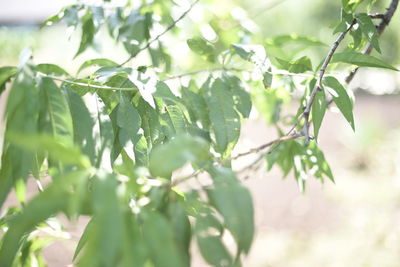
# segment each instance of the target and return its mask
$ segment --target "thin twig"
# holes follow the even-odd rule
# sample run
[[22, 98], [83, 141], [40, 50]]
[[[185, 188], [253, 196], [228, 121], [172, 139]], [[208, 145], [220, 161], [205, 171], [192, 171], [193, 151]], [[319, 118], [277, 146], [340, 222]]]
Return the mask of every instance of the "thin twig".
[[[249, 72], [253, 71], [250, 69], [230, 68], [224, 67], [215, 67], [217, 68], [205, 69], [197, 70], [168, 77], [161, 80], [162, 81], [166, 81], [170, 80], [179, 79], [183, 77], [190, 76], [205, 72], [213, 72], [224, 71], [245, 72]], [[312, 78], [316, 76], [314, 74], [300, 73], [293, 73], [285, 71], [273, 71], [275, 72], [265, 70], [264, 73], [269, 73], [273, 75], [292, 76], [303, 77]]]
[[311, 93], [303, 112], [305, 122], [303, 128], [303, 133], [306, 138], [306, 145], [308, 145], [310, 140], [309, 132], [310, 124], [309, 117], [312, 105], [314, 101], [316, 94], [318, 90], [322, 90], [322, 81], [327, 68], [335, 52], [339, 45], [346, 35], [351, 29], [356, 22], [354, 19], [353, 21], [349, 27], [343, 32], [339, 35], [337, 39], [333, 44], [319, 71], [319, 76], [315, 86], [314, 87]]
[[199, 1], [200, 0], [195, 0], [185, 12], [177, 19], [162, 32], [144, 46], [134, 53], [130, 55], [128, 59], [126, 59], [122, 64], [121, 62], [120, 66], [124, 65], [134, 58], [140, 53], [150, 47], [151, 45], [152, 44], [158, 40], [165, 34], [169, 31], [176, 26], [176, 24], [186, 16]]
[[43, 77], [46, 77], [55, 80], [64, 82], [70, 84], [80, 86], [97, 89], [108, 90], [130, 91], [137, 91], [137, 88], [131, 87], [130, 88], [126, 87], [117, 87], [105, 86], [97, 85], [86, 83], [76, 82], [64, 79], [59, 78], [54, 76], [48, 75], [47, 75]]
[[225, 159], [224, 161], [236, 160], [237, 159], [251, 154], [258, 153], [271, 146], [275, 144], [287, 141], [296, 139], [304, 136], [300, 133], [297, 134], [291, 135], [286, 136], [286, 135], [271, 141], [267, 143], [261, 145], [255, 148], [253, 148], [245, 152], [237, 154], [238, 155]]
[[[378, 24], [377, 29], [378, 36], [380, 36], [384, 31], [386, 27], [390, 22], [398, 6], [399, 0], [392, 0], [389, 7], [382, 17], [381, 14], [378, 14], [382, 21]], [[358, 66], [357, 68], [353, 69], [346, 78], [345, 80], [348, 85], [351, 82], [358, 71]], [[373, 48], [372, 44], [370, 42], [365, 49], [363, 53], [367, 55], [371, 53]]]

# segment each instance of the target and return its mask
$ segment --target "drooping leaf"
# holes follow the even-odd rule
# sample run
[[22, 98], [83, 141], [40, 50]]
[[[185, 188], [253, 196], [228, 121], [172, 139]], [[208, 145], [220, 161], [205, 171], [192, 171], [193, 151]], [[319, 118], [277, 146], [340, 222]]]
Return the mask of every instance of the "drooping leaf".
[[263, 84], [265, 89], [269, 89], [271, 87], [273, 79], [273, 75], [269, 72], [271, 71], [270, 68], [268, 72], [264, 72], [263, 75]]
[[163, 177], [167, 177], [175, 170], [181, 167], [188, 162], [201, 162], [207, 160], [209, 156], [209, 147], [206, 141], [205, 141], [199, 137], [193, 137], [186, 135], [179, 135], [167, 143], [159, 146], [153, 149], [150, 155], [150, 170], [153, 175]]
[[73, 144], [73, 126], [72, 119], [69, 107], [67, 101], [65, 97], [62, 93], [60, 88], [49, 78], [43, 77], [39, 83], [40, 89], [44, 91], [47, 101], [47, 108], [50, 119], [51, 132], [54, 138], [63, 145], [68, 146]]
[[205, 88], [205, 98], [210, 114], [211, 128], [214, 135], [215, 148], [217, 152], [222, 154], [226, 153], [230, 153], [230, 151], [236, 143], [240, 134], [240, 117], [234, 108], [235, 104], [230, 91], [229, 85], [219, 78], [211, 82], [211, 84]]
[[54, 137], [46, 135], [34, 135], [24, 134], [13, 132], [7, 135], [8, 139], [12, 143], [18, 146], [22, 149], [29, 151], [35, 152], [48, 153], [49, 157], [60, 162], [64, 164], [75, 164], [84, 167], [90, 167], [90, 161], [86, 156], [82, 155], [79, 148], [74, 146], [69, 147], [62, 143], [61, 143]]
[[333, 99], [335, 103], [343, 115], [350, 124], [353, 130], [355, 130], [354, 120], [353, 113], [353, 104], [350, 98], [345, 89], [336, 78], [328, 76], [324, 78], [323, 83], [328, 87], [332, 89], [336, 92], [336, 94], [332, 94]]
[[170, 220], [173, 231], [174, 239], [180, 253], [182, 261], [184, 262], [186, 266], [190, 266], [190, 244], [192, 232], [191, 231], [191, 225], [188, 217], [185, 210], [184, 206], [180, 203], [171, 203], [168, 209], [169, 220]]
[[183, 87], [181, 93], [182, 93], [182, 97], [185, 104], [189, 111], [192, 121], [199, 121], [204, 129], [208, 129], [210, 124], [209, 114], [207, 109], [207, 105], [205, 100], [203, 96], [198, 92], [195, 92], [189, 88]]
[[249, 115], [252, 107], [251, 99], [250, 98], [250, 94], [247, 92], [244, 84], [238, 77], [231, 75], [225, 73], [222, 78], [223, 80], [229, 87], [230, 92], [233, 98], [234, 103], [237, 110], [244, 118], [248, 118]]
[[156, 212], [147, 212], [147, 213], [144, 219], [143, 227], [143, 231], [144, 241], [149, 252], [152, 261], [154, 266], [165, 267], [182, 267], [184, 266], [182, 257], [179, 252], [178, 246], [174, 240], [172, 227], [165, 217], [160, 214]]
[[141, 118], [142, 118], [142, 127], [144, 131], [144, 135], [146, 139], [147, 143], [150, 149], [153, 145], [160, 143], [164, 138], [164, 136], [157, 111], [152, 108], [147, 102], [142, 99], [139, 102], [138, 106], [138, 110]]
[[92, 13], [90, 9], [88, 9], [85, 15], [81, 18], [82, 28], [82, 33], [81, 38], [80, 45], [77, 52], [74, 57], [76, 57], [87, 49], [92, 43], [94, 38], [95, 32], [95, 25], [94, 25]]
[[82, 250], [87, 243], [88, 239], [91, 234], [89, 234], [92, 230], [93, 225], [92, 221], [89, 221], [87, 225], [85, 227], [76, 247], [73, 257], [73, 261], [75, 261], [75, 260]]
[[381, 68], [393, 70], [398, 71], [396, 68], [375, 57], [368, 55], [355, 52], [343, 52], [341, 53], [335, 53], [331, 61], [333, 63], [341, 62], [359, 66], [362, 67], [368, 67]]
[[175, 134], [183, 133], [187, 132], [188, 128], [188, 122], [181, 108], [177, 105], [169, 105], [165, 107], [167, 108], [166, 109], [172, 124], [172, 126], [175, 132]]
[[353, 48], [356, 49], [361, 48], [359, 47], [363, 44], [362, 40], [363, 42], [362, 36], [362, 32], [360, 27], [356, 28], [358, 29], [352, 29], [350, 32], [351, 37], [352, 35], [353, 41]]
[[149, 30], [151, 25], [149, 25], [149, 20], [146, 16], [146, 14], [141, 14], [140, 10], [136, 9], [132, 10], [128, 17], [125, 21], [124, 25], [119, 29], [118, 35], [118, 39], [122, 41], [128, 53], [133, 54], [139, 50], [140, 44], [144, 41], [149, 38]]
[[214, 188], [206, 191], [210, 201], [211, 205], [213, 205], [223, 217], [225, 226], [232, 234], [236, 241], [238, 246], [238, 250], [248, 253], [254, 236], [254, 215], [252, 198], [248, 190], [239, 183], [231, 170], [223, 168], [213, 169], [211, 173], [214, 181]]
[[43, 191], [30, 201], [19, 214], [12, 218], [10, 224], [11, 226], [3, 238], [0, 250], [0, 266], [12, 266], [16, 254], [21, 244], [21, 240], [23, 236], [33, 230], [36, 225], [41, 222], [61, 211], [65, 211], [69, 204], [70, 199], [74, 193], [71, 189], [71, 186], [84, 182], [87, 175], [86, 171], [75, 171], [58, 178]]
[[[318, 137], [319, 130], [326, 111], [327, 106], [325, 96], [325, 92], [322, 90], [318, 90], [315, 96], [314, 103], [313, 101], [311, 112], [312, 116], [312, 120], [314, 131], [314, 136], [316, 140]], [[316, 81], [315, 79], [310, 82], [309, 87], [312, 91], [315, 85]]]
[[130, 139], [132, 139], [137, 133], [141, 126], [141, 118], [137, 110], [133, 106], [131, 102], [125, 97], [121, 95], [120, 102], [118, 106], [117, 115], [117, 124], [120, 128], [119, 135], [119, 139], [122, 146]]
[[93, 134], [93, 130], [95, 123], [91, 115], [82, 98], [74, 91], [69, 88], [69, 86], [64, 86], [63, 89], [67, 98], [72, 119], [73, 124], [74, 142], [77, 145], [82, 149], [82, 152], [88, 156], [92, 164], [94, 165], [96, 161], [95, 142]]
[[36, 134], [38, 130], [39, 104], [39, 96], [38, 89], [33, 79], [31, 71], [27, 68], [23, 68], [16, 78], [11, 88], [9, 95], [5, 112], [6, 124], [5, 136], [1, 161], [0, 178], [0, 208], [9, 192], [17, 180], [25, 180], [26, 179], [33, 164], [34, 164], [35, 154], [30, 151], [27, 151], [10, 143], [7, 136], [14, 132], [22, 132], [28, 134]]
[[222, 228], [217, 219], [210, 214], [205, 215], [197, 217], [195, 229], [197, 242], [200, 252], [205, 260], [210, 264], [214, 266], [232, 266], [233, 261], [232, 257], [223, 243], [220, 229]]
[[357, 20], [361, 30], [368, 40], [376, 50], [380, 53], [381, 53], [378, 37], [379, 37], [375, 26], [371, 18], [368, 14], [364, 13], [361, 13], [356, 15]]
[[118, 198], [117, 190], [118, 182], [114, 174], [100, 174], [94, 179], [92, 191], [93, 217], [88, 235], [88, 240], [82, 257], [79, 261], [78, 266], [97, 266], [101, 265], [108, 266], [116, 266], [119, 260], [117, 255], [121, 252], [122, 240], [124, 235], [123, 218], [123, 214], [120, 207], [120, 201]]

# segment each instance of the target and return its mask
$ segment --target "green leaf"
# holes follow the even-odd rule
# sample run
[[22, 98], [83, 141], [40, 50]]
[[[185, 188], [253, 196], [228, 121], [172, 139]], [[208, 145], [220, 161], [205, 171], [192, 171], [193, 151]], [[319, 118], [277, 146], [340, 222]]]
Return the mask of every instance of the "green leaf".
[[118, 65], [119, 64], [109, 59], [103, 58], [96, 58], [98, 59], [93, 59], [85, 61], [79, 68], [77, 72], [78, 74], [83, 70], [89, 67], [94, 66], [99, 66], [103, 67], [107, 66], [112, 67], [117, 67]]
[[61, 211], [65, 211], [68, 206], [70, 200], [74, 193], [71, 186], [84, 182], [87, 177], [86, 171], [75, 171], [61, 177], [58, 177], [44, 191], [36, 196], [28, 203], [27, 203], [22, 212], [13, 217], [9, 223], [10, 227], [3, 238], [0, 250], [0, 266], [12, 266], [12, 264], [20, 246], [23, 236], [32, 231], [37, 224], [43, 221]]
[[125, 97], [121, 95], [119, 104], [117, 107], [117, 124], [120, 128], [119, 133], [119, 140], [122, 146], [124, 146], [128, 140], [132, 140], [139, 130], [141, 126], [141, 118], [137, 110], [133, 106], [131, 102]]
[[0, 208], [15, 182], [19, 179], [25, 180], [32, 168], [35, 156], [31, 151], [24, 150], [10, 143], [7, 136], [14, 132], [20, 132], [28, 134], [36, 134], [38, 130], [39, 104], [39, 96], [38, 89], [33, 79], [32, 72], [25, 67], [17, 76], [12, 86], [7, 100], [7, 104], [5, 112], [6, 120], [6, 126], [2, 157], [1, 161], [0, 178]]
[[[316, 140], [318, 137], [319, 130], [326, 111], [327, 106], [325, 96], [325, 92], [322, 90], [318, 90], [315, 96], [315, 98], [312, 105], [312, 110], [311, 110], [313, 126], [314, 130], [314, 136]], [[316, 81], [315, 78], [311, 83], [310, 81], [310, 86], [311, 90], [315, 85]]]
[[51, 75], [51, 74], [59, 76], [71, 76], [65, 70], [57, 65], [53, 64], [39, 64], [36, 66], [36, 70], [45, 74], [47, 74]]
[[356, 9], [364, 0], [342, 0], [342, 5], [344, 9], [350, 12], [354, 12]]
[[50, 120], [51, 132], [53, 136], [59, 143], [64, 145], [69, 146], [73, 144], [73, 126], [71, 114], [69, 108], [67, 101], [65, 97], [57, 86], [52, 79], [44, 77], [41, 80], [39, 85], [40, 89], [44, 91], [47, 101], [47, 105], [48, 113]]
[[350, 32], [351, 35], [353, 39], [353, 49], [357, 49], [362, 45], [363, 41], [362, 36], [362, 32], [359, 26], [357, 29], [352, 29]]
[[142, 128], [144, 131], [144, 135], [146, 139], [147, 143], [150, 149], [153, 145], [160, 143], [164, 138], [164, 134], [163, 134], [161, 125], [159, 120], [159, 116], [157, 112], [144, 100], [141, 98], [139, 101], [138, 110], [140, 115], [142, 119]]
[[345, 63], [356, 65], [362, 67], [371, 67], [389, 69], [397, 71], [399, 70], [390, 65], [375, 57], [368, 55], [355, 52], [343, 52], [341, 53], [336, 53], [332, 58], [331, 62], [334, 63], [340, 62]]
[[[181, 91], [183, 100], [185, 104], [189, 111], [192, 121], [197, 121], [201, 122], [202, 126], [204, 129], [208, 129], [210, 124], [209, 114], [207, 109], [207, 105], [205, 100], [203, 96], [198, 92], [194, 92], [189, 86], [189, 88], [183, 87]], [[194, 85], [190, 86], [193, 87]]]
[[5, 89], [5, 84], [16, 74], [18, 70], [16, 67], [6, 66], [4, 67], [0, 67], [0, 95]]
[[119, 252], [121, 251], [122, 241], [124, 235], [123, 214], [120, 205], [120, 200], [117, 193], [118, 185], [117, 177], [113, 174], [108, 174], [101, 174], [94, 178], [92, 190], [93, 217], [88, 235], [88, 240], [82, 257], [79, 262], [79, 266], [117, 266]]
[[233, 51], [243, 59], [248, 61], [254, 64], [260, 68], [269, 67], [270, 63], [266, 55], [265, 48], [261, 45], [236, 44], [232, 44]]
[[179, 252], [177, 245], [174, 240], [172, 227], [171, 226], [164, 216], [156, 212], [147, 212], [143, 224], [143, 231], [144, 241], [149, 252], [152, 261], [154, 266], [163, 267], [182, 267], [184, 266], [182, 257]]
[[[222, 241], [222, 232], [220, 231], [222, 227], [219, 223], [217, 219], [210, 214], [205, 215], [197, 217], [196, 221], [196, 225], [195, 229], [197, 242], [200, 252], [205, 260], [211, 265], [216, 266], [232, 266], [233, 259], [228, 251], [224, 245]], [[219, 233], [214, 235], [214, 232]]]
[[177, 105], [169, 105], [165, 107], [167, 108], [166, 109], [172, 124], [175, 134], [183, 133], [187, 132], [188, 126], [188, 122], [181, 108]]
[[61, 9], [61, 11], [57, 14], [45, 20], [40, 26], [41, 28], [45, 26], [50, 26], [62, 20], [65, 20], [68, 26], [76, 26], [78, 22], [78, 6], [76, 5], [70, 5]]
[[168, 177], [173, 171], [181, 167], [188, 162], [201, 162], [207, 160], [209, 157], [209, 147], [208, 143], [199, 137], [194, 137], [187, 135], [179, 135], [167, 143], [159, 146], [153, 149], [150, 154], [150, 164], [149, 168], [152, 174], [156, 176], [164, 177]]
[[8, 133], [7, 137], [10, 142], [18, 146], [22, 149], [34, 152], [48, 153], [49, 157], [60, 162], [64, 164], [69, 164], [81, 166], [87, 168], [91, 166], [89, 160], [86, 156], [82, 155], [79, 148], [72, 146], [68, 147], [61, 143], [54, 137], [42, 134], [43, 135], [35, 135], [25, 134], [14, 132], [10, 132], [12, 133]]
[[191, 39], [187, 39], [187, 43], [190, 49], [197, 54], [203, 56], [207, 57], [207, 61], [208, 60], [212, 62], [215, 62], [214, 49], [213, 45], [212, 45], [205, 40], [199, 37]]
[[93, 128], [96, 126], [91, 115], [82, 98], [74, 91], [65, 85], [63, 89], [67, 98], [72, 119], [73, 124], [74, 142], [77, 145], [82, 149], [82, 152], [88, 156], [92, 164], [94, 165], [96, 161], [95, 145], [95, 141], [93, 135]]
[[75, 261], [75, 260], [82, 250], [87, 243], [90, 235], [89, 233], [91, 232], [93, 227], [93, 223], [91, 219], [86, 226], [79, 240], [73, 256], [73, 261]]
[[184, 205], [180, 203], [171, 203], [168, 208], [168, 213], [170, 222], [173, 229], [174, 239], [180, 252], [181, 258], [185, 263], [186, 266], [190, 266], [190, 248], [191, 234], [192, 236], [191, 229], [191, 225], [188, 217], [186, 213]]
[[[330, 179], [334, 184], [334, 178], [332, 172], [329, 165], [324, 156], [324, 153], [320, 150], [315, 142], [311, 142], [309, 146], [310, 150], [311, 148], [312, 154], [308, 156], [310, 157], [309, 163], [310, 161], [318, 166], [318, 168], [314, 168], [312, 165], [310, 168], [312, 170], [316, 170], [314, 174], [317, 178], [323, 178], [322, 175], [324, 175]], [[314, 159], [310, 159], [313, 155], [317, 160], [316, 164]]]
[[292, 73], [303, 73], [307, 71], [312, 71], [312, 65], [311, 60], [306, 56], [304, 56], [296, 60], [290, 61], [291, 62], [282, 59], [276, 58], [280, 65], [285, 69]]
[[228, 154], [237, 142], [240, 134], [240, 117], [235, 108], [235, 103], [232, 97], [229, 85], [219, 78], [211, 82], [211, 84], [206, 86], [205, 91], [206, 89], [205, 95], [206, 101], [210, 114], [211, 128], [214, 135], [215, 148], [216, 152]]
[[249, 252], [254, 234], [254, 214], [252, 198], [248, 190], [239, 183], [231, 170], [223, 168], [218, 169], [214, 169], [211, 173], [214, 181], [214, 188], [206, 191], [210, 201], [210, 202], [224, 218], [224, 223], [229, 231], [231, 232], [237, 243], [239, 251]]
[[234, 103], [237, 110], [244, 118], [248, 118], [249, 117], [252, 106], [250, 95], [246, 90], [244, 83], [237, 77], [224, 73], [222, 78], [225, 83], [229, 86], [229, 89], [233, 98]]
[[336, 78], [327, 76], [329, 77], [325, 77], [323, 83], [328, 87], [333, 89], [336, 93], [334, 94], [331, 93], [334, 101], [337, 106], [343, 115], [350, 124], [353, 130], [355, 130], [354, 120], [353, 115], [353, 104], [350, 98], [345, 89]]
[[327, 45], [314, 37], [308, 36], [303, 36], [295, 34], [290, 34], [288, 35], [281, 35], [273, 38], [267, 39], [266, 44], [267, 42], [267, 45], [281, 46], [290, 44], [294, 44], [301, 45], [309, 47], [310, 46], [327, 46]]
[[361, 30], [375, 49], [380, 53], [381, 53], [381, 51], [379, 45], [378, 34], [375, 26], [371, 18], [368, 14], [364, 13], [361, 13], [356, 15], [357, 20]]
[[82, 34], [79, 48], [77, 52], [74, 57], [75, 58], [76, 57], [87, 49], [92, 43], [94, 38], [95, 32], [95, 26], [93, 20], [92, 13], [89, 8], [84, 16], [83, 16], [81, 20], [82, 26]]
[[273, 79], [273, 75], [270, 73], [271, 69], [269, 69], [268, 72], [264, 72], [263, 75], [263, 84], [265, 89], [267, 89], [271, 88], [272, 83]]
[[126, 51], [131, 54], [135, 54], [139, 49], [141, 43], [147, 39], [149, 39], [149, 28], [150, 26], [146, 17], [146, 15], [142, 14], [139, 9], [134, 9], [129, 15], [124, 24], [119, 30], [118, 35], [118, 40], [121, 40], [124, 44]]

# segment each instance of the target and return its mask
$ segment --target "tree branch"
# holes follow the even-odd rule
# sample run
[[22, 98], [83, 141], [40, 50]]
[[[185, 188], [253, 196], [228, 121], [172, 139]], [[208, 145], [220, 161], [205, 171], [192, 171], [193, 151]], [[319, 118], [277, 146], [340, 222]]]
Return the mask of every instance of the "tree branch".
[[[378, 14], [379, 16], [382, 20], [378, 25], [377, 27], [377, 31], [378, 35], [381, 35], [384, 31], [386, 27], [390, 22], [398, 6], [399, 2], [399, 0], [392, 0], [389, 7], [385, 13], [383, 14]], [[348, 85], [353, 79], [357, 72], [359, 68], [358, 67], [354, 69], [353, 69], [346, 78], [345, 80]], [[369, 55], [372, 51], [373, 47], [371, 43], [369, 43], [365, 49], [363, 53]]]
[[[242, 153], [237, 154], [237, 155], [223, 160], [221, 163], [228, 161], [233, 160], [252, 154], [261, 152], [265, 149], [275, 144], [279, 144], [283, 142], [296, 139], [305, 136], [306, 138], [306, 145], [308, 145], [310, 140], [309, 132], [310, 124], [309, 117], [312, 105], [318, 90], [322, 90], [322, 81], [328, 66], [336, 50], [346, 35], [352, 28], [356, 22], [354, 19], [350, 26], [345, 31], [341, 33], [333, 44], [320, 69], [317, 81], [311, 93], [303, 112], [299, 117], [291, 129], [283, 136]], [[389, 23], [398, 5], [399, 0], [392, 0], [391, 4], [386, 13], [384, 14], [373, 14], [369, 16], [374, 19], [382, 19], [377, 28], [379, 36], [383, 32], [385, 28]], [[178, 178], [171, 183], [173, 187], [192, 178], [200, 174], [205, 169], [199, 169], [187, 176], [180, 178]], [[291, 134], [296, 128], [299, 122], [303, 117], [305, 121], [302, 132]], [[363, 53], [368, 54], [372, 51], [372, 46], [370, 43]], [[357, 71], [358, 67], [348, 76], [352, 76], [348, 82], [347, 78], [345, 82], [349, 83]], [[255, 164], [260, 161], [265, 153], [263, 153], [253, 163]], [[187, 75], [193, 75], [207, 70], [202, 70], [189, 73]], [[183, 74], [170, 78], [173, 79], [185, 76], [187, 74]], [[243, 169], [246, 169], [254, 164], [252, 164]]]
[[184, 18], [192, 9], [199, 1], [200, 0], [195, 0], [185, 12], [177, 19], [162, 32], [159, 34], [145, 45], [145, 46], [141, 48], [137, 51], [129, 56], [129, 58], [124, 61], [124, 62], [120, 64], [120, 66], [124, 65], [134, 58], [140, 53], [144, 50], [150, 47], [151, 45], [152, 44], [158, 40], [165, 34], [169, 31], [176, 26], [176, 24]]

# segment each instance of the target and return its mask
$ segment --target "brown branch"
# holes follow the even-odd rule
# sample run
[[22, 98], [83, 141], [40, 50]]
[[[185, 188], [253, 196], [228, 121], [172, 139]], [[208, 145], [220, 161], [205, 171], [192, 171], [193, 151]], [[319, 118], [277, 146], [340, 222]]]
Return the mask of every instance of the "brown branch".
[[147, 43], [144, 47], [141, 48], [137, 51], [129, 56], [129, 58], [124, 61], [124, 62], [120, 64], [120, 66], [124, 65], [134, 58], [140, 53], [150, 47], [151, 45], [152, 44], [158, 40], [165, 34], [169, 31], [176, 26], [176, 24], [184, 18], [192, 9], [199, 1], [200, 0], [195, 0], [185, 12], [177, 19], [162, 32], [153, 39]]
[[248, 155], [258, 153], [271, 146], [275, 144], [280, 143], [287, 141], [296, 139], [304, 136], [303, 135], [302, 133], [298, 133], [296, 134], [290, 135], [286, 135], [276, 139], [264, 144], [260, 145], [259, 147], [253, 148], [245, 152], [237, 154], [236, 156], [231, 157], [224, 160], [224, 162], [237, 159]]
[[[392, 0], [389, 7], [386, 12], [382, 15], [383, 14], [378, 14], [382, 21], [378, 24], [377, 28], [377, 32], [379, 36], [383, 33], [386, 27], [390, 22], [398, 6], [399, 0]], [[345, 80], [348, 85], [351, 82], [358, 71], [358, 66], [357, 68], [353, 69], [346, 78]], [[369, 55], [372, 51], [373, 47], [371, 43], [369, 43], [365, 49], [363, 53]]]
[[368, 16], [372, 19], [385, 19], [385, 14], [377, 13], [375, 14], [371, 14]]

